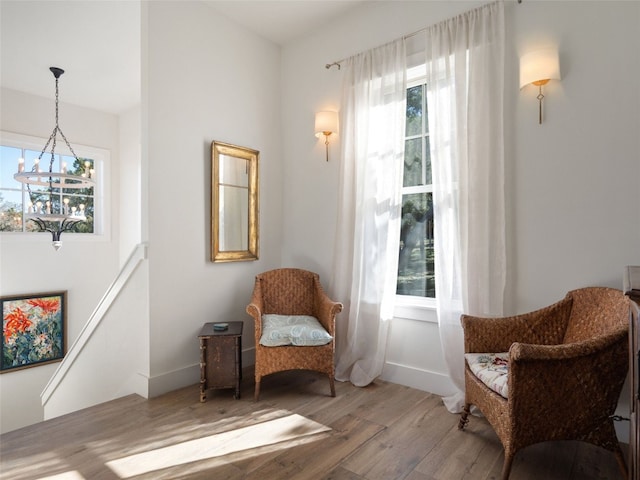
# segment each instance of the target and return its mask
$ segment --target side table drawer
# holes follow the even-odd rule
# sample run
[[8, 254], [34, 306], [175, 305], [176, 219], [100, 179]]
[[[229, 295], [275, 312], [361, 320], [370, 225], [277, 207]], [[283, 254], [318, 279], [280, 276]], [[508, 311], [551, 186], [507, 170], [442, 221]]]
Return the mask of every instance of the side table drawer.
[[205, 360], [206, 364], [205, 375], [208, 388], [234, 388], [237, 377], [239, 374], [236, 362], [236, 338], [230, 337], [211, 337], [205, 340], [206, 344], [205, 348], [206, 356]]

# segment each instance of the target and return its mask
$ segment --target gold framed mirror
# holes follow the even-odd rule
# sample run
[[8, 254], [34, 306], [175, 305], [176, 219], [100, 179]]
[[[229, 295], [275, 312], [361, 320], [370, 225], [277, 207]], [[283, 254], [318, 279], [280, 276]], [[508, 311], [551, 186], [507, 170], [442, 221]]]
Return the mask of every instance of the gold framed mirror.
[[214, 141], [212, 145], [211, 232], [211, 262], [225, 262], [257, 260], [259, 239], [258, 222], [259, 213], [258, 204], [258, 167], [259, 151], [226, 143]]

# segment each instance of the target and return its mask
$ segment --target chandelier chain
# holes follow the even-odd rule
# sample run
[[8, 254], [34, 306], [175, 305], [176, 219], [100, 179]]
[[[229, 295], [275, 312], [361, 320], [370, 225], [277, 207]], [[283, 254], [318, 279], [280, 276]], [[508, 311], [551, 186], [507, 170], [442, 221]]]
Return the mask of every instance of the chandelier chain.
[[[51, 156], [49, 166], [49, 188], [48, 193], [50, 205], [53, 205], [54, 195], [54, 185], [53, 187], [54, 180], [52, 175], [53, 171], [53, 165], [55, 161], [55, 150], [57, 143], [57, 134], [59, 133], [76, 161], [81, 162], [59, 126], [59, 76], [54, 73], [55, 79], [55, 125], [51, 135], [50, 136], [39, 156], [37, 161], [41, 160], [50, 144], [51, 146]], [[29, 196], [32, 202], [34, 200], [32, 191], [29, 184], [27, 184]], [[34, 164], [32, 171], [36, 171], [36, 167]], [[61, 162], [62, 167], [62, 159]]]

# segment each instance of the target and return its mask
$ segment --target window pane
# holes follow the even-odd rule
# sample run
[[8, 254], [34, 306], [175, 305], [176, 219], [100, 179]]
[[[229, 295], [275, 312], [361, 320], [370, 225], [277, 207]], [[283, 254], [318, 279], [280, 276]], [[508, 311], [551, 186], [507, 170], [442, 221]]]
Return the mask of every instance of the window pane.
[[[41, 152], [30, 150], [25, 149], [24, 151], [25, 167], [25, 171], [32, 171], [36, 160]], [[48, 160], [44, 155], [40, 162], [40, 171], [49, 170], [49, 165], [50, 155]]]
[[18, 160], [21, 156], [21, 149], [12, 147], [2, 146], [0, 148], [0, 188], [15, 188], [20, 189], [20, 183], [15, 181], [13, 176], [18, 170]]
[[423, 184], [422, 165], [422, 138], [416, 138], [405, 141], [404, 166], [403, 183], [403, 187], [415, 186]]
[[421, 85], [407, 89], [406, 124], [406, 136], [420, 135], [422, 132], [422, 117], [423, 119], [422, 105], [423, 87]]
[[[63, 189], [63, 199], [68, 198], [68, 209], [75, 207], [80, 212], [84, 206], [86, 221], [78, 223], [72, 228], [71, 232], [84, 233], [94, 233], [94, 187], [83, 189]], [[76, 158], [69, 156], [63, 156], [62, 161], [68, 172], [78, 175], [87, 174], [87, 168], [91, 169], [94, 165], [94, 160], [89, 158], [81, 157]], [[88, 161], [90, 166], [85, 166]]]
[[425, 159], [424, 164], [425, 174], [425, 178], [424, 185], [432, 185], [432, 171], [431, 167], [430, 148], [430, 138], [428, 137], [424, 137], [425, 141]]
[[18, 160], [22, 155], [22, 150], [18, 148], [3, 146], [0, 149], [0, 231], [17, 232], [22, 231], [22, 201], [21, 184], [12, 177], [18, 170]]
[[0, 190], [0, 231], [17, 232], [22, 231], [22, 195], [20, 191], [12, 190]]
[[[424, 112], [424, 133], [427, 134], [429, 133], [428, 111], [428, 104], [425, 99]], [[427, 87], [425, 86], [427, 85], [423, 85], [423, 88]]]
[[433, 206], [431, 193], [421, 193], [415, 194], [403, 195], [399, 263], [397, 285], [397, 294], [435, 298], [434, 257], [433, 230]]
[[[411, 139], [405, 141], [405, 152], [403, 182], [403, 187], [408, 187], [422, 185], [432, 185], [432, 178], [429, 137], [428, 136]], [[423, 161], [423, 152], [422, 143], [423, 139], [425, 144], [424, 155]]]

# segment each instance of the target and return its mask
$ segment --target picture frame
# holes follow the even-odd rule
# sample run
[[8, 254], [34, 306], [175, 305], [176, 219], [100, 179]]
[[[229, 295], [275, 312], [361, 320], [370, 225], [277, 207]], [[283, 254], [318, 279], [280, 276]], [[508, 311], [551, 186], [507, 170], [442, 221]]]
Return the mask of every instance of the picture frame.
[[2, 339], [0, 355], [0, 373], [4, 373], [61, 361], [67, 352], [67, 291], [52, 292], [5, 296], [0, 297], [0, 311], [2, 315]]

